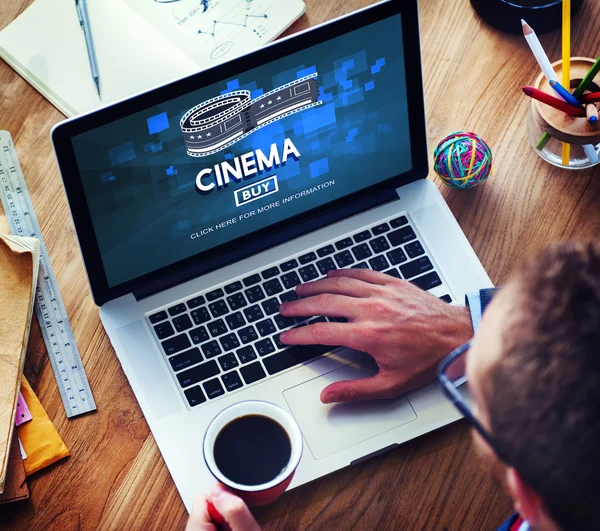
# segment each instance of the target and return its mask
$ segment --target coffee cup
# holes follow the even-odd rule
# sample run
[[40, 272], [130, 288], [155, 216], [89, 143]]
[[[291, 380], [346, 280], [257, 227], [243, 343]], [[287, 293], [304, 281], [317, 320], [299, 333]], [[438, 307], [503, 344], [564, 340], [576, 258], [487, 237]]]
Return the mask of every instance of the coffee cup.
[[299, 426], [291, 415], [280, 407], [266, 401], [244, 401], [233, 405], [220, 412], [211, 422], [206, 431], [203, 443], [203, 453], [206, 464], [213, 476], [229, 490], [242, 499], [249, 505], [267, 505], [281, 496], [291, 482], [302, 455], [303, 439]]

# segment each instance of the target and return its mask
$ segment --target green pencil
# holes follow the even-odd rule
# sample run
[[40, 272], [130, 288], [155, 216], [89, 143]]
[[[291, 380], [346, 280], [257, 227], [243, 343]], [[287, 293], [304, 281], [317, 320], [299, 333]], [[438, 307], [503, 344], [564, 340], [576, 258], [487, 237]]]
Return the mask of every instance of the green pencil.
[[586, 89], [600, 71], [600, 57], [582, 80], [577, 88], [573, 94], [574, 97], [579, 100], [584, 93]]

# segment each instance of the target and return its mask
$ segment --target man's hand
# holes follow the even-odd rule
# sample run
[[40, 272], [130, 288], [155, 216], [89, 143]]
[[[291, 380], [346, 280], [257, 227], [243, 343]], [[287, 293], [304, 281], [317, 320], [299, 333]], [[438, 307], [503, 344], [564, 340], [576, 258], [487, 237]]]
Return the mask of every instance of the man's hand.
[[474, 335], [468, 308], [452, 306], [406, 281], [367, 269], [343, 269], [329, 272], [326, 279], [297, 286], [296, 290], [301, 299], [280, 305], [280, 313], [285, 316], [304, 316], [321, 315], [347, 318], [349, 323], [319, 323], [287, 331], [281, 335], [281, 342], [292, 345], [319, 344], [334, 346], [344, 346], [368, 353], [375, 359], [379, 367], [378, 374], [370, 378], [337, 382], [326, 387], [321, 394], [321, 402], [327, 403], [380, 398], [392, 398], [426, 384], [433, 379], [437, 365], [442, 358]]
[[238, 497], [229, 492], [221, 485], [217, 484], [212, 490], [209, 496], [201, 495], [196, 498], [195, 502], [186, 527], [186, 531], [217, 531], [218, 528], [212, 520], [208, 508], [208, 503], [211, 501], [215, 508], [220, 514], [224, 518], [225, 522], [222, 527], [233, 531], [260, 531], [260, 527], [253, 517], [245, 503]]

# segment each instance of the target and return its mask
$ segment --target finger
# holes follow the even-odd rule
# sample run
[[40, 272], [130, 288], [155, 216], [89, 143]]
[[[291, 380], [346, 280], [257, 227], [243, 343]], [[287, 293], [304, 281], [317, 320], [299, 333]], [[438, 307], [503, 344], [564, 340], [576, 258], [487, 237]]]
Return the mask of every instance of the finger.
[[403, 382], [398, 382], [380, 373], [371, 377], [361, 379], [341, 381], [331, 384], [322, 390], [320, 398], [323, 403], [329, 403], [346, 402], [362, 400], [390, 398], [396, 397], [400, 394], [397, 390]]
[[360, 313], [359, 302], [362, 299], [333, 294], [322, 294], [299, 300], [281, 304], [279, 308], [281, 315], [293, 317], [294, 316], [307, 316], [322, 315], [336, 317], [354, 318]]
[[198, 495], [194, 502], [192, 510], [186, 526], [186, 531], [216, 531], [216, 528], [213, 523], [208, 512], [208, 498], [204, 495]]
[[343, 269], [331, 270], [327, 273], [328, 278], [344, 277], [356, 279], [369, 283], [379, 285], [387, 285], [393, 277], [385, 274], [368, 269], [356, 269]]
[[217, 510], [224, 518], [232, 531], [260, 531], [260, 527], [252, 515], [246, 504], [238, 497], [228, 491], [222, 485], [218, 485], [213, 488], [210, 497], [212, 502]]
[[312, 345], [343, 346], [356, 349], [361, 350], [362, 342], [354, 324], [350, 323], [338, 323], [320, 322], [314, 324], [292, 329], [281, 334], [280, 339], [284, 344], [293, 345]]
[[358, 279], [345, 276], [338, 276], [322, 279], [297, 286], [296, 291], [300, 297], [308, 297], [320, 294], [329, 293], [361, 298], [381, 294], [382, 288], [376, 285]]

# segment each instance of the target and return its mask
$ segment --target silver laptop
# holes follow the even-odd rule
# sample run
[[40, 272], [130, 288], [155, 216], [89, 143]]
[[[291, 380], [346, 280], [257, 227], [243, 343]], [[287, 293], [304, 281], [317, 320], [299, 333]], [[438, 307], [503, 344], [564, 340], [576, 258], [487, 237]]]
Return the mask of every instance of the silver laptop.
[[465, 294], [492, 284], [435, 185], [429, 181], [416, 0], [384, 2], [270, 45], [255, 52], [58, 125], [51, 133], [95, 301], [108, 334], [188, 511], [197, 493], [208, 491], [214, 482], [201, 456], [201, 442], [208, 423], [219, 411], [240, 400], [268, 400], [291, 412], [303, 432], [305, 448], [292, 488], [374, 455], [457, 420], [458, 416], [435, 383], [393, 400], [326, 406], [319, 401], [320, 391], [331, 382], [374, 375], [375, 368], [368, 355], [347, 349], [316, 346], [288, 347], [278, 339], [283, 330], [330, 319], [321, 315], [292, 320], [278, 314], [279, 303], [296, 299], [296, 285], [318, 279], [334, 268], [369, 268], [407, 280], [452, 304], [461, 304]]

